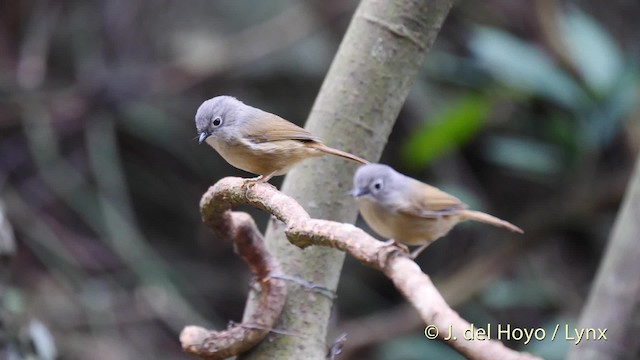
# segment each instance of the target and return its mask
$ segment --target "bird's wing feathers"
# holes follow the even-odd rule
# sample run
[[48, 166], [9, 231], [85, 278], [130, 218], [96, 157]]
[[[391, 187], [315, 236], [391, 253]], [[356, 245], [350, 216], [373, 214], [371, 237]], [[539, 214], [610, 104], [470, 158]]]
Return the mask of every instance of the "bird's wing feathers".
[[420, 217], [430, 218], [456, 214], [467, 207], [455, 197], [435, 187], [428, 185], [416, 180], [412, 179], [411, 184], [408, 188], [411, 188], [410, 194], [399, 208], [399, 212], [408, 215]]
[[[287, 140], [312, 141], [319, 141], [319, 139], [304, 129], [276, 115], [268, 113], [263, 113], [251, 120], [251, 126], [245, 127], [252, 130], [250, 133], [245, 133], [245, 136], [258, 143]], [[268, 121], [263, 117], [271, 117]]]

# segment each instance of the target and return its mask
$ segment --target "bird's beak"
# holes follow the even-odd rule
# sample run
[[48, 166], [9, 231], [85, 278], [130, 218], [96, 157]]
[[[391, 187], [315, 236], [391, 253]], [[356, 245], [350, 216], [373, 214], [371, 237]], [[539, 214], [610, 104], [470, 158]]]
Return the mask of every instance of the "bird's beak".
[[370, 192], [366, 189], [363, 189], [357, 188], [350, 191], [350, 195], [356, 198], [360, 197], [364, 195], [366, 195]]
[[199, 138], [198, 140], [201, 145], [210, 135], [207, 131], [204, 131], [200, 133]]

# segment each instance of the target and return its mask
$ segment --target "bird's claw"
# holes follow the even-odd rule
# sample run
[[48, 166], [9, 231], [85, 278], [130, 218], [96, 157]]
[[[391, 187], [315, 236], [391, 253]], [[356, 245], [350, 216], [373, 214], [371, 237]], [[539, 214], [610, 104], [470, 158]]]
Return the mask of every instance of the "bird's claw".
[[404, 244], [398, 242], [394, 239], [390, 239], [384, 242], [384, 246], [396, 248], [407, 254], [411, 253], [410, 252], [409, 248]]

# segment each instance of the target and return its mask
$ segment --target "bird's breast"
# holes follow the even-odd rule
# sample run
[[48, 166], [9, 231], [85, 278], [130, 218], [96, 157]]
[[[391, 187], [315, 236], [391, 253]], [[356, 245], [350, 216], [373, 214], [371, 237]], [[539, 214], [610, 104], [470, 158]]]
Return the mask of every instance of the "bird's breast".
[[248, 172], [259, 175], [267, 175], [275, 172], [275, 175], [281, 175], [287, 172], [292, 166], [308, 157], [315, 156], [316, 150], [306, 147], [304, 143], [296, 140], [286, 140], [257, 143], [247, 139], [214, 139], [210, 137], [206, 141], [212, 147], [230, 164], [235, 167]]
[[358, 206], [362, 216], [370, 227], [379, 234], [388, 239], [393, 239], [408, 245], [420, 245], [429, 243], [447, 234], [451, 229], [459, 220], [456, 215], [445, 215], [441, 217], [433, 218], [420, 217], [404, 214], [384, 206], [377, 202], [366, 198], [360, 198], [358, 201]]

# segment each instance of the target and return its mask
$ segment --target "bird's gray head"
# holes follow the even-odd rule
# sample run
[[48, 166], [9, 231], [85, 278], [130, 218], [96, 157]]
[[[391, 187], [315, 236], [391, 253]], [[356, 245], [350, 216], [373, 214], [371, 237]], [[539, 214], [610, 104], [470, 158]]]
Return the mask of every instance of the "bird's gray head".
[[389, 166], [375, 163], [371, 163], [359, 167], [354, 175], [353, 180], [354, 187], [351, 193], [351, 195], [357, 198], [365, 198], [372, 199], [379, 202], [385, 203], [390, 198], [394, 191], [401, 189], [405, 182], [404, 176], [399, 173]]
[[231, 96], [222, 95], [212, 98], [202, 103], [198, 109], [195, 118], [195, 122], [198, 135], [199, 143], [204, 142], [209, 136], [217, 136], [226, 129], [233, 129], [232, 125], [236, 124], [242, 120], [244, 114], [248, 112], [253, 108], [245, 104], [239, 100]]

